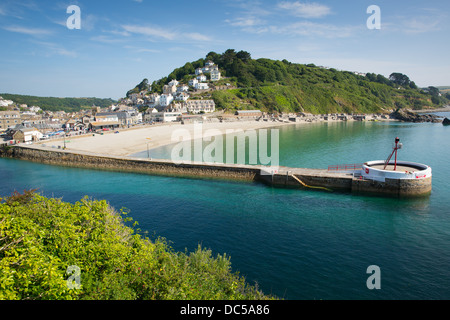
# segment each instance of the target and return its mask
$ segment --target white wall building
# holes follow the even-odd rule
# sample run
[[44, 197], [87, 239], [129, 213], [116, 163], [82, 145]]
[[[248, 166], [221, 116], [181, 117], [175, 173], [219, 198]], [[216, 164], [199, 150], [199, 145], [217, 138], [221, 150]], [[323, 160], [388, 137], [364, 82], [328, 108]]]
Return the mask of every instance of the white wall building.
[[191, 79], [193, 80], [189, 80], [189, 85], [193, 87], [197, 87], [195, 86], [197, 85], [199, 81], [196, 79]]
[[155, 113], [150, 113], [149, 116], [152, 122], [174, 122], [178, 121], [182, 114], [180, 113], [182, 112], [157, 112]]
[[219, 81], [221, 78], [221, 74], [218, 68], [219, 67], [214, 67], [211, 71], [210, 77], [211, 75], [211, 81]]
[[175, 79], [174, 79], [167, 84], [170, 86], [176, 86], [174, 87], [178, 86], [179, 82]]
[[164, 94], [160, 96], [160, 106], [162, 106], [166, 107], [170, 105], [173, 102], [174, 98], [172, 94]]
[[206, 83], [198, 83], [195, 85], [195, 89], [200, 90], [205, 90], [209, 89], [209, 85]]
[[0, 107], [4, 107], [9, 106], [14, 104], [14, 102], [10, 100], [6, 100], [0, 99]]
[[188, 92], [189, 88], [190, 87], [186, 85], [182, 85], [178, 87], [177, 88], [177, 92], [179, 93], [184, 92]]
[[34, 128], [23, 128], [25, 129], [21, 129], [18, 131], [13, 135], [13, 139], [20, 142], [27, 143], [35, 141], [39, 141], [43, 136], [41, 132]]
[[188, 100], [190, 101], [186, 101], [183, 105], [183, 108], [186, 108], [187, 111], [196, 114], [203, 112], [204, 113], [211, 113], [215, 111], [215, 104], [214, 100]]
[[175, 97], [176, 102], [177, 101], [187, 101], [189, 98], [190, 97], [189, 94], [188, 94], [184, 92], [183, 92], [179, 94]]

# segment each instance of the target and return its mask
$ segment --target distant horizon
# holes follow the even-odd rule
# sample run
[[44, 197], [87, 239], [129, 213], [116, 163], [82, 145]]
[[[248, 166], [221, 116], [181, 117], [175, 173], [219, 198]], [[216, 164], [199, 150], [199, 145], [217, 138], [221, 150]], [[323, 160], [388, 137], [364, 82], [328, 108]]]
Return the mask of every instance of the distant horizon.
[[76, 0], [65, 2], [46, 0], [4, 0], [0, 5], [0, 37], [5, 45], [0, 54], [0, 87], [2, 91], [44, 97], [92, 97], [118, 100], [144, 78], [152, 82], [168, 75], [171, 71], [187, 62], [203, 58], [210, 52], [223, 53], [229, 48], [250, 52], [253, 59], [266, 58], [276, 60], [287, 60], [293, 63], [309, 64], [356, 72], [380, 74], [387, 77], [394, 72], [404, 73], [420, 87], [450, 85], [450, 64], [442, 64], [450, 50], [450, 44], [445, 40], [450, 31], [450, 2], [441, 0], [419, 1], [353, 0], [337, 3], [331, 0], [304, 1], [300, 0], [218, 0], [212, 1], [200, 0], [193, 4], [184, 1], [158, 2], [147, 0], [125, 0], [118, 2]]

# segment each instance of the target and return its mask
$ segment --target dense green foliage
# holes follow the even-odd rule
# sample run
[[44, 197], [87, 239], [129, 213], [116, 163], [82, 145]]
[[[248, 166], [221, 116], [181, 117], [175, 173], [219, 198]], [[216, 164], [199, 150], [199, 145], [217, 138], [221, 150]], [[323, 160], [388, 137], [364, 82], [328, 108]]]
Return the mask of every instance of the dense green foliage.
[[132, 89], [127, 92], [126, 97], [128, 97], [132, 94], [135, 93], [139, 93], [143, 91], [146, 91], [150, 89], [150, 86], [148, 82], [148, 79], [143, 79], [136, 87]]
[[346, 71], [339, 71], [335, 69], [328, 69], [310, 64], [306, 65], [292, 63], [286, 60], [252, 59], [249, 52], [230, 49], [221, 54], [213, 52], [208, 53], [205, 59], [200, 59], [176, 69], [169, 76], [153, 82], [153, 92], [161, 92], [163, 85], [174, 79], [186, 83], [191, 78], [196, 68], [204, 66], [206, 61], [211, 60], [218, 65], [227, 82], [239, 88], [236, 90], [216, 91], [211, 94], [218, 108], [232, 111], [239, 109], [258, 109], [271, 112], [295, 112], [302, 111], [316, 113], [351, 112], [362, 112], [366, 113], [388, 111], [404, 107], [415, 109], [421, 109], [427, 107], [439, 107], [450, 102], [450, 96], [437, 96], [430, 91], [420, 89], [406, 75], [396, 72], [392, 73], [388, 79], [382, 75], [370, 73], [365, 76]]
[[[0, 202], [0, 300], [29, 299], [169, 299], [200, 299], [204, 300], [235, 299], [268, 299], [256, 287], [250, 286], [236, 273], [231, 273], [230, 259], [225, 255], [212, 256], [211, 251], [199, 247], [194, 253], [175, 253], [162, 238], [152, 241], [136, 233], [135, 229], [126, 225], [131, 221], [123, 210], [119, 213], [113, 210], [106, 201], [91, 200], [86, 197], [74, 204], [64, 202], [58, 199], [44, 197], [27, 190], [22, 194], [16, 193]], [[69, 266], [77, 266], [80, 271], [80, 277], [78, 282], [75, 274], [67, 273]]]
[[29, 106], [39, 106], [42, 110], [49, 111], [56, 111], [75, 112], [79, 111], [84, 108], [90, 108], [95, 105], [103, 108], [107, 107], [116, 102], [112, 99], [92, 98], [68, 98], [46, 97], [41, 97], [25, 95], [12, 94], [8, 94], [0, 94], [4, 99], [13, 101], [17, 104], [25, 104]]

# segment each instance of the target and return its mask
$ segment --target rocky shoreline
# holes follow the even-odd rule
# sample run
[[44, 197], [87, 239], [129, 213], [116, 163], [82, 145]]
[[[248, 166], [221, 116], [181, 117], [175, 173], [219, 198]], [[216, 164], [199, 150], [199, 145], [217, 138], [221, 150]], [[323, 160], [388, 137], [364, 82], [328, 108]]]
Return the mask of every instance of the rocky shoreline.
[[437, 116], [432, 114], [420, 114], [416, 112], [414, 112], [408, 109], [399, 109], [390, 114], [390, 118], [393, 119], [406, 122], [420, 123], [427, 122], [438, 123], [442, 123], [443, 121], [442, 117]]

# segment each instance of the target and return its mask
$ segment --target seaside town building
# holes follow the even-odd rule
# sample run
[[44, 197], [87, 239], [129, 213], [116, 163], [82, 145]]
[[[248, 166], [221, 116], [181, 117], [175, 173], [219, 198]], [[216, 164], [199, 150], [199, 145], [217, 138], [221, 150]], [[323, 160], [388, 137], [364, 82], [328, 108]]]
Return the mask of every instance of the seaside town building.
[[199, 75], [198, 77], [197, 75], [197, 79], [199, 82], [203, 82], [207, 81], [207, 77], [204, 75]]
[[26, 143], [39, 141], [43, 136], [43, 134], [35, 128], [24, 128], [17, 130], [12, 136], [14, 141], [21, 143]]
[[160, 98], [160, 104], [158, 105], [166, 107], [170, 105], [174, 99], [173, 95], [171, 94], [162, 94]]
[[218, 66], [214, 66], [211, 70], [210, 77], [211, 77], [211, 81], [219, 81], [221, 78], [221, 74], [218, 68]]
[[203, 72], [202, 68], [197, 68], [195, 71], [195, 75], [199, 75], [203, 73]]
[[0, 130], [6, 130], [9, 128], [21, 123], [21, 116], [19, 111], [0, 111]]
[[206, 113], [211, 113], [215, 111], [215, 104], [214, 100], [187, 100], [183, 105], [187, 111], [188, 112], [193, 114]]
[[151, 122], [159, 122], [163, 123], [172, 122], [176, 122], [182, 114], [183, 113], [175, 111], [173, 112], [159, 112], [155, 109], [154, 108], [151, 112], [146, 114], [145, 119], [146, 121]]
[[189, 80], [188, 84], [190, 84], [188, 85], [192, 87], [196, 87], [196, 85], [200, 82], [196, 79], [191, 79], [193, 80]]
[[6, 100], [2, 98], [4, 97], [0, 97], [0, 107], [7, 107], [12, 105], [15, 103], [11, 100]]
[[195, 89], [200, 90], [205, 90], [209, 89], [209, 85], [206, 83], [202, 83], [200, 82], [195, 85]]

